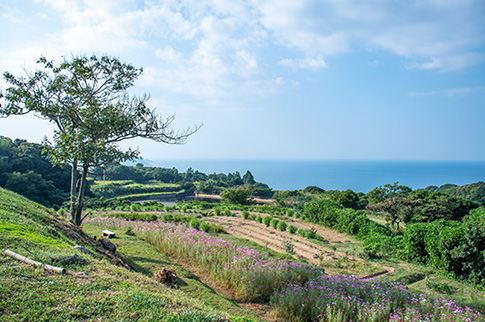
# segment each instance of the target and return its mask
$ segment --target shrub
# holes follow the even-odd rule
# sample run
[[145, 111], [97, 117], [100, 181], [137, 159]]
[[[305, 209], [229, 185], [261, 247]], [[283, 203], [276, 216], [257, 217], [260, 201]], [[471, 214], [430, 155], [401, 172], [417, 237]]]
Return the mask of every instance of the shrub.
[[279, 221], [277, 225], [277, 229], [281, 231], [285, 231], [287, 227], [287, 224], [283, 221]]
[[155, 221], [158, 219], [157, 215], [153, 214], [139, 213], [130, 212], [132, 213], [113, 213], [106, 215], [109, 217], [114, 217], [129, 220], [147, 221], [147, 222], [151, 221]]
[[226, 216], [231, 216], [232, 214], [230, 210], [228, 209], [230, 208], [224, 208], [223, 215]]
[[263, 217], [258, 215], [257, 217], [256, 215], [255, 221], [260, 222], [258, 223], [263, 223]]
[[140, 211], [142, 206], [141, 205], [140, 203], [132, 203], [130, 206], [130, 210], [133, 212]]
[[214, 207], [214, 212], [216, 216], [222, 215], [221, 214], [221, 209], [220, 207], [216, 207], [215, 209]]
[[270, 223], [273, 218], [271, 216], [268, 216], [264, 217], [262, 223], [263, 221], [263, 225], [264, 223], [266, 227], [269, 227], [270, 225]]
[[297, 230], [297, 228], [296, 227], [292, 225], [288, 225], [286, 229], [287, 232], [291, 234], [295, 234]]
[[298, 228], [296, 234], [297, 234], [305, 238], [306, 238], [308, 234], [307, 232], [308, 231], [302, 228]]
[[201, 221], [199, 226], [199, 230], [206, 232], [210, 232], [211, 228], [211, 225], [208, 223], [204, 221]]
[[278, 224], [280, 221], [276, 218], [272, 218], [270, 221], [270, 226], [275, 229], [276, 229]]
[[256, 218], [256, 215], [254, 214], [250, 214], [248, 218], [248, 219], [253, 220], [257, 219]]
[[173, 221], [173, 217], [172, 214], [164, 214], [162, 218], [163, 222], [168, 222]]
[[201, 223], [201, 221], [200, 220], [196, 218], [192, 218], [189, 223], [189, 227], [195, 229], [197, 229], [198, 230]]
[[245, 211], [242, 212], [241, 217], [244, 219], [248, 219], [249, 215], [249, 212], [245, 210]]
[[294, 210], [292, 209], [288, 209], [286, 212], [286, 216], [292, 217], [294, 214]]

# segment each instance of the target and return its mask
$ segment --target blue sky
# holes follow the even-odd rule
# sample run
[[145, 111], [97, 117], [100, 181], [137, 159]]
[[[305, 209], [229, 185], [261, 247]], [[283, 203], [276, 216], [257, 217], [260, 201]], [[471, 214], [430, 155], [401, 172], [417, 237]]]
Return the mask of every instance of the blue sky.
[[[368, 0], [251, 0], [247, 1], [213, 0], [146, 1], [132, 0], [50, 0], [22, 1], [0, 0], [0, 72], [7, 70], [17, 75], [35, 68], [35, 61], [42, 55], [53, 60], [80, 54], [109, 54], [145, 70], [135, 85], [132, 93], [151, 95], [150, 105], [163, 115], [176, 114], [175, 127], [181, 128], [204, 123], [203, 127], [182, 146], [172, 146], [141, 140], [126, 142], [123, 146], [139, 147], [145, 159], [285, 159], [424, 160], [485, 160], [485, 9], [484, 0]], [[37, 142], [52, 134], [52, 126], [32, 116], [0, 119], [0, 135], [23, 138]], [[2, 78], [0, 88], [4, 91], [7, 86]]]

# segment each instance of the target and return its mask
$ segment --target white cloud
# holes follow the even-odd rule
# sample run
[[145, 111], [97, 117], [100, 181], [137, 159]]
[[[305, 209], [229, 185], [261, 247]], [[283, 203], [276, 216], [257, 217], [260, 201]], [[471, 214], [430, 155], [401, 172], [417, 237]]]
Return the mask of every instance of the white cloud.
[[319, 57], [312, 58], [298, 59], [294, 59], [286, 58], [279, 61], [279, 64], [292, 68], [295, 71], [299, 69], [304, 69], [315, 70], [328, 67], [328, 66], [324, 59], [322, 55], [317, 56]]
[[182, 54], [176, 51], [175, 51], [173, 47], [169, 45], [167, 45], [163, 50], [157, 49], [155, 52], [155, 53], [161, 60], [172, 62], [170, 61], [175, 61], [179, 60], [182, 56]]
[[421, 62], [412, 62], [405, 64], [406, 68], [411, 69], [435, 69], [446, 72], [460, 70], [480, 63], [485, 61], [485, 54], [479, 53], [466, 53], [468, 54], [454, 55], [443, 57], [431, 57], [430, 61], [419, 63]]
[[451, 88], [442, 90], [438, 90], [425, 92], [408, 92], [407, 95], [411, 97], [421, 97], [432, 96], [455, 97], [466, 97], [477, 93], [481, 94], [485, 93], [485, 88], [479, 86], [477, 87], [469, 87]]

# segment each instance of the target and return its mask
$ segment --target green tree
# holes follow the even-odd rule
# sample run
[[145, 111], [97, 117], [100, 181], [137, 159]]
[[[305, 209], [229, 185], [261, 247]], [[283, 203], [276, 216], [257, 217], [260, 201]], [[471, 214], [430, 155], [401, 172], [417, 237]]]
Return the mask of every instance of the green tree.
[[243, 183], [247, 185], [252, 185], [256, 183], [254, 177], [250, 171], [248, 170], [244, 175], [242, 178]]
[[[26, 72], [26, 77], [16, 77], [8, 72], [4, 72], [4, 79], [12, 86], [6, 89], [5, 97], [8, 104], [0, 107], [0, 116], [22, 115], [32, 112], [57, 125], [52, 142], [44, 141], [45, 147], [55, 164], [71, 164], [72, 168], [70, 196], [71, 220], [74, 224], [80, 225], [82, 221], [81, 215], [88, 171], [92, 167], [101, 166], [138, 158], [141, 153], [137, 150], [123, 150], [118, 146], [119, 142], [129, 139], [139, 137], [170, 144], [182, 144], [199, 128], [174, 131], [171, 126], [174, 116], [163, 119], [147, 106], [148, 94], [141, 97], [130, 96], [127, 91], [143, 71], [109, 56], [98, 57], [94, 55], [90, 57], [82, 56], [73, 56], [70, 61], [65, 58], [58, 66], [42, 56], [37, 62], [44, 67], [33, 72]], [[82, 170], [81, 178], [78, 185], [77, 173], [78, 167]]]
[[221, 194], [222, 199], [227, 202], [235, 204], [246, 205], [252, 204], [253, 203], [253, 199], [251, 197], [250, 193], [251, 193], [249, 188], [245, 187], [237, 187], [233, 188], [228, 188], [224, 190]]
[[367, 193], [366, 196], [370, 204], [377, 203], [381, 202], [388, 198], [398, 197], [406, 197], [412, 190], [410, 187], [401, 185], [397, 182], [392, 183], [394, 184], [385, 184], [384, 187], [380, 186], [375, 188]]
[[390, 222], [391, 226], [395, 226], [398, 231], [400, 222], [410, 222], [412, 215], [414, 205], [415, 207], [420, 201], [411, 200], [407, 198], [399, 197], [392, 197], [385, 200], [379, 203], [375, 204], [368, 205], [366, 209], [368, 212], [375, 213], [383, 214]]

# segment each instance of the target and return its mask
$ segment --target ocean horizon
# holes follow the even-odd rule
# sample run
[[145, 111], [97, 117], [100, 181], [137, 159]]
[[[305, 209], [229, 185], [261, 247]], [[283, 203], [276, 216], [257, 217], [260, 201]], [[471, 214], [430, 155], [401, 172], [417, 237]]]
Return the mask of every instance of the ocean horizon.
[[217, 173], [230, 173], [239, 172], [242, 176], [249, 170], [253, 175], [256, 181], [264, 183], [276, 190], [299, 190], [311, 186], [317, 186], [326, 190], [343, 190], [350, 189], [356, 192], [368, 192], [376, 187], [397, 182], [415, 189], [425, 188], [429, 186], [440, 186], [444, 184], [450, 184], [463, 185], [485, 180], [485, 161], [373, 161], [335, 160], [220, 160], [198, 159], [168, 159], [166, 160], [142, 160], [145, 165], [167, 168], [177, 168], [180, 172], [184, 172], [189, 168], [208, 174]]

